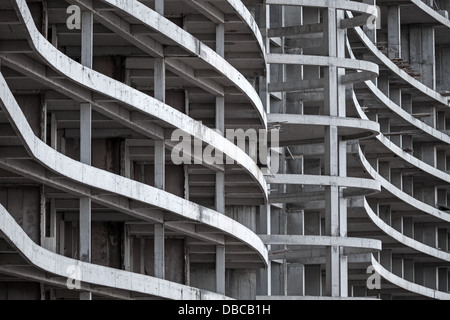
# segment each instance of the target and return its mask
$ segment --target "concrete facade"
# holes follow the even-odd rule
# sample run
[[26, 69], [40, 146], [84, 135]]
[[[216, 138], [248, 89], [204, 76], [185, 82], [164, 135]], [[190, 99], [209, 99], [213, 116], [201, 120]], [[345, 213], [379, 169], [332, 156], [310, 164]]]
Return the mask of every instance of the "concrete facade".
[[[258, 299], [262, 300], [347, 299], [449, 299], [449, 159], [447, 155], [450, 138], [447, 130], [450, 84], [448, 77], [450, 26], [448, 1], [403, 1], [399, 4], [382, 0], [346, 1], [307, 0], [221, 1], [165, 0], [145, 1], [89, 0], [4, 0], [0, 6], [0, 299]], [[180, 153], [179, 131], [188, 142], [183, 144], [183, 162], [174, 160]], [[248, 136], [242, 140], [230, 140], [228, 134], [239, 130]], [[268, 146], [253, 143], [262, 136]]]

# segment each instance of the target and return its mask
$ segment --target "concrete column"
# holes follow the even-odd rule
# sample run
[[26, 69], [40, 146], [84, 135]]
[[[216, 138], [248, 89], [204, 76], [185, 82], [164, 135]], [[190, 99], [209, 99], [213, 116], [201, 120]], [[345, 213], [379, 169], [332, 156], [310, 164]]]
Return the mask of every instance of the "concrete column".
[[[225, 246], [216, 246], [216, 293], [225, 294], [225, 276], [226, 272], [225, 267]], [[216, 207], [216, 211], [223, 213], [225, 213], [225, 172], [216, 172], [216, 193], [215, 197]], [[216, 99], [216, 112], [215, 121], [217, 131], [218, 129], [223, 135], [225, 131], [225, 98], [217, 96]], [[225, 29], [224, 24], [218, 24], [216, 27], [216, 51], [221, 57], [225, 57]]]
[[[331, 236], [339, 236], [339, 188], [336, 186], [327, 186], [325, 189], [325, 234]], [[332, 246], [326, 248], [326, 292], [328, 296], [336, 297], [340, 295], [340, 252], [339, 247]], [[325, 175], [332, 176], [339, 176], [339, 168], [338, 131], [336, 126], [325, 127]], [[336, 103], [338, 100], [338, 72], [337, 68], [333, 66], [324, 68], [325, 87], [324, 90], [324, 100], [325, 114], [332, 116], [338, 116], [339, 112], [339, 107]], [[338, 53], [336, 38], [337, 30], [337, 21], [336, 10], [328, 8], [323, 10], [324, 26], [324, 40], [328, 56], [336, 57]]]
[[155, 0], [155, 11], [159, 14], [164, 16], [164, 0]]
[[216, 291], [217, 293], [225, 295], [225, 246], [216, 246]]
[[[79, 227], [79, 257], [81, 261], [87, 262], [91, 262], [91, 199], [88, 197], [82, 197], [80, 200]], [[91, 134], [92, 118], [92, 106], [89, 104], [80, 104], [80, 161], [85, 164], [91, 165], [91, 148], [92, 138]], [[92, 68], [93, 60], [93, 14], [87, 11], [82, 13], [81, 47], [81, 63], [88, 68]], [[80, 300], [92, 300], [92, 294], [89, 292], [80, 292]]]
[[154, 61], [154, 98], [162, 102], [165, 102], [165, 72], [166, 74], [165, 62], [164, 58], [155, 58]]
[[165, 244], [164, 237], [165, 239], [164, 230], [164, 224], [155, 224], [154, 227], [154, 276], [160, 278], [165, 279]]
[[436, 89], [436, 84], [435, 47], [435, 33], [434, 26], [422, 26], [421, 34], [422, 38], [421, 44], [422, 46], [422, 59], [423, 63], [422, 68], [422, 75], [423, 83], [430, 88], [434, 90]]
[[154, 185], [155, 187], [160, 189], [165, 190], [165, 145], [163, 140], [155, 140], [154, 143]]
[[305, 266], [296, 264], [287, 264], [287, 279], [289, 280], [287, 284], [287, 295], [305, 296]]
[[387, 16], [388, 24], [388, 58], [392, 59], [401, 57], [401, 35], [400, 12], [400, 6], [396, 5], [388, 6], [387, 10], [388, 18]]
[[389, 77], [387, 73], [382, 72], [378, 78], [378, 88], [382, 93], [388, 97], [389, 97], [390, 93], [389, 86]]

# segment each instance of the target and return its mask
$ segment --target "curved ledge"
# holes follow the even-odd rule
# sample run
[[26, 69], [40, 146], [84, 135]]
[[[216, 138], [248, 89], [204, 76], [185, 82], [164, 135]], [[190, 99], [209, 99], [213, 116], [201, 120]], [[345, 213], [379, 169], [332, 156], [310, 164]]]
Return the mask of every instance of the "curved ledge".
[[373, 121], [354, 118], [349, 118], [329, 116], [313, 115], [281, 114], [272, 113], [274, 114], [268, 114], [268, 123], [274, 123], [281, 124], [280, 139], [280, 145], [285, 145], [286, 143], [295, 144], [295, 141], [310, 140], [324, 140], [324, 126], [337, 126], [339, 129], [339, 134], [343, 140], [354, 140], [372, 137], [379, 134], [380, 128], [379, 124]]
[[444, 142], [450, 145], [450, 137], [446, 134], [413, 117], [413, 116], [404, 110], [399, 106], [393, 102], [383, 93], [370, 81], [365, 82], [365, 84], [372, 92], [376, 97], [380, 101], [387, 107], [399, 116], [412, 125], [427, 134], [436, 139]]
[[[360, 27], [355, 27], [354, 29], [356, 33], [359, 38], [368, 49], [386, 66], [394, 72], [399, 77], [415, 88], [431, 98], [444, 105], [448, 106], [448, 99], [435, 91], [429, 88], [420, 82], [409, 75], [404, 71], [397, 66], [373, 44], [373, 42], [368, 38]], [[347, 15], [349, 18], [353, 18], [353, 14], [347, 11]]]
[[[450, 175], [424, 162], [408, 153], [404, 151], [399, 147], [382, 134], [379, 134], [376, 138], [387, 148], [397, 156], [419, 169], [443, 181], [450, 183]], [[353, 93], [353, 102], [359, 115], [363, 119], [368, 119], [364, 112], [363, 112], [361, 108], [354, 92]]]
[[[120, 0], [101, 0], [106, 3], [128, 14], [150, 28], [168, 37], [190, 53], [204, 61], [234, 84], [243, 94], [247, 96], [256, 109], [263, 125], [266, 126], [266, 116], [264, 111], [264, 107], [257, 92], [241, 73], [237, 70], [222, 57], [213, 50], [201, 42], [189, 33], [145, 5], [136, 0], [130, 0], [126, 1]], [[17, 4], [22, 3], [18, 6], [24, 6], [24, 0], [15, 0]], [[20, 10], [23, 16], [23, 7]], [[166, 34], [170, 32], [170, 37]]]
[[380, 218], [375, 214], [365, 199], [364, 200], [364, 208], [372, 222], [386, 234], [400, 243], [405, 245], [405, 246], [416, 250], [427, 255], [440, 259], [447, 262], [450, 262], [450, 253], [446, 252], [440, 250], [427, 245], [404, 235], [387, 224]]
[[411, 196], [407, 194], [393, 185], [379, 174], [370, 164], [364, 156], [362, 151], [360, 147], [358, 147], [357, 155], [364, 168], [373, 178], [381, 183], [381, 186], [394, 196], [400, 199], [406, 203], [425, 213], [447, 222], [450, 222], [450, 214], [446, 213], [435, 208], [418, 200]]
[[315, 246], [336, 246], [343, 247], [367, 249], [370, 251], [380, 251], [382, 248], [382, 243], [380, 240], [364, 238], [345, 237], [323, 236], [301, 235], [259, 235], [264, 244], [269, 245]]
[[419, 0], [409, 0], [414, 4], [420, 9], [438, 22], [447, 27], [450, 28], [450, 19], [446, 18], [424, 3], [423, 1]]
[[265, 4], [278, 5], [303, 6], [310, 7], [333, 8], [352, 11], [361, 13], [365, 13], [376, 16], [378, 15], [376, 8], [372, 5], [357, 2], [353, 1], [339, 0], [335, 0], [331, 1], [327, 0], [304, 0], [300, 1], [296, 0], [265, 0]]
[[266, 51], [264, 41], [259, 27], [254, 18], [249, 11], [245, 5], [239, 0], [226, 0], [234, 9], [236, 12], [252, 31], [260, 47], [263, 58], [266, 62]]
[[272, 64], [294, 64], [301, 65], [324, 66], [331, 66], [360, 71], [357, 77], [353, 74], [343, 75], [340, 80], [342, 84], [356, 83], [354, 82], [369, 80], [377, 77], [379, 73], [379, 66], [374, 63], [366, 61], [353, 59], [334, 57], [310, 55], [282, 54], [277, 54], [273, 53], [267, 55], [267, 63]]
[[393, 274], [386, 269], [372, 256], [372, 264], [375, 271], [379, 274], [387, 281], [405, 290], [427, 297], [434, 299], [446, 300], [450, 300], [450, 294], [436, 290], [428, 288], [406, 280]]
[[41, 58], [45, 60], [47, 64], [68, 78], [81, 85], [106, 96], [119, 101], [126, 105], [159, 119], [182, 130], [188, 134], [210, 145], [219, 150], [233, 159], [249, 173], [258, 183], [264, 198], [267, 199], [267, 187], [262, 173], [256, 163], [241, 149], [213, 130], [205, 126], [184, 114], [165, 104], [139, 91], [134, 89], [91, 69], [85, 67], [68, 57], [58, 50], [49, 42], [42, 35], [36, 27], [28, 7], [24, 0], [14, 0], [13, 3], [16, 7], [24, 25], [27, 30], [30, 44]]
[[201, 206], [159, 189], [78, 162], [56, 151], [36, 137], [2, 75], [0, 73], [0, 94], [1, 106], [30, 155], [37, 161], [47, 168], [69, 179], [85, 185], [158, 207], [188, 219], [197, 221], [222, 231], [233, 237], [242, 241], [259, 254], [263, 261], [267, 264], [268, 258], [267, 249], [257, 235], [246, 227], [232, 219], [216, 211]]
[[308, 185], [338, 186], [341, 187], [362, 189], [369, 190], [372, 192], [378, 192], [381, 190], [380, 183], [377, 181], [370, 179], [348, 177], [330, 176], [311, 175], [291, 174], [278, 174], [266, 177], [267, 182], [271, 184], [285, 184]]
[[[414, 117], [392, 101], [382, 92], [378, 88], [372, 81], [365, 81], [364, 83], [377, 99], [397, 115], [402, 118], [407, 122], [426, 133], [432, 137], [436, 139], [444, 142], [450, 145], [450, 138], [449, 136], [419, 120]], [[354, 103], [357, 108], [358, 113], [362, 119], [368, 119], [358, 102], [356, 95], [354, 91], [352, 91], [352, 98]], [[351, 58], [355, 59], [348, 37], [346, 43], [347, 50]]]
[[204, 290], [199, 289], [157, 278], [108, 267], [83, 262], [57, 254], [45, 249], [33, 242], [2, 205], [0, 205], [0, 232], [7, 239], [9, 243], [19, 251], [30, 264], [52, 274], [66, 278], [71, 275], [66, 272], [70, 266], [76, 266], [80, 268], [81, 272], [81, 277], [80, 281], [92, 284], [98, 285], [161, 297], [168, 299], [180, 300], [203, 299], [230, 299], [225, 296]]

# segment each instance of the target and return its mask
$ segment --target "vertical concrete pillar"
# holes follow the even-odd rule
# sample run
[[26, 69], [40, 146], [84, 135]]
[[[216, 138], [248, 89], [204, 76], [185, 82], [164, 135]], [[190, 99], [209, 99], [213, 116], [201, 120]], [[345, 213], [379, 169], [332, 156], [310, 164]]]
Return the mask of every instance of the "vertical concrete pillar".
[[421, 43], [422, 47], [422, 62], [423, 60], [422, 69], [422, 80], [425, 85], [434, 90], [436, 89], [436, 71], [435, 60], [436, 62], [435, 53], [435, 33], [434, 26], [428, 26], [422, 25], [421, 35], [422, 39]]
[[163, 140], [155, 140], [154, 143], [154, 185], [155, 187], [160, 189], [165, 190], [165, 145]]
[[[336, 297], [340, 295], [340, 252], [339, 247], [334, 246], [326, 247], [326, 292], [328, 296]], [[327, 186], [325, 189], [325, 233], [329, 236], [339, 236], [339, 187], [335, 186]], [[333, 125], [325, 127], [325, 175], [332, 176], [339, 176], [339, 168], [338, 131], [336, 126]], [[324, 100], [325, 114], [332, 116], [338, 116], [339, 112], [339, 108], [336, 103], [338, 100], [338, 69], [334, 66], [324, 67], [325, 88], [324, 89]], [[327, 8], [323, 10], [324, 26], [324, 42], [328, 56], [337, 57], [338, 51], [336, 38], [337, 30], [337, 20], [336, 9]]]
[[164, 230], [164, 224], [155, 224], [154, 227], [154, 276], [160, 278], [165, 279], [165, 244], [164, 237], [165, 239]]
[[166, 74], [165, 62], [164, 58], [155, 58], [154, 61], [154, 98], [162, 102], [165, 102], [165, 72]]
[[164, 0], [155, 0], [155, 10], [158, 14], [163, 15], [164, 15]]
[[[225, 246], [216, 246], [216, 291], [221, 294], [225, 294], [225, 276], [226, 272], [225, 267]], [[215, 196], [216, 212], [225, 213], [225, 172], [216, 172], [216, 192]], [[224, 97], [217, 96], [216, 99], [216, 107], [215, 105], [216, 113], [215, 120], [216, 128], [222, 135], [225, 131], [225, 102]], [[225, 29], [224, 24], [218, 24], [216, 27], [216, 51], [221, 57], [225, 57]]]
[[400, 6], [396, 5], [390, 5], [387, 9], [388, 18], [387, 16], [388, 24], [388, 58], [392, 59], [401, 57], [401, 34], [400, 11]]
[[[80, 200], [79, 227], [79, 257], [81, 261], [87, 262], [91, 262], [91, 199], [88, 197], [81, 197]], [[85, 164], [90, 165], [91, 163], [91, 148], [92, 138], [91, 134], [92, 122], [92, 106], [89, 104], [80, 104], [80, 161]], [[83, 11], [82, 16], [81, 45], [81, 63], [88, 68], [92, 68], [93, 60], [93, 15], [91, 12]], [[89, 292], [80, 292], [80, 300], [91, 300], [93, 295]]]

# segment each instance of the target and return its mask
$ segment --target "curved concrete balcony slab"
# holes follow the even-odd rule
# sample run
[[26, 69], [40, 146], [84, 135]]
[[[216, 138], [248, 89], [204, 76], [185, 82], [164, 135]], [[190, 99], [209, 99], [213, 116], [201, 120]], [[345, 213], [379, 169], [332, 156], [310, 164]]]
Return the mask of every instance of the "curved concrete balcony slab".
[[[162, 279], [108, 267], [83, 262], [54, 253], [34, 243], [2, 205], [0, 205], [0, 234], [7, 240], [10, 245], [18, 251], [29, 264], [47, 272], [54, 277], [58, 276], [67, 279], [72, 275], [67, 270], [76, 266], [80, 271], [80, 279], [75, 279], [81, 281], [84, 290], [91, 290], [84, 284], [89, 284], [109, 288], [125, 290], [131, 292], [167, 299], [180, 300], [206, 300], [228, 299], [225, 296]], [[22, 272], [17, 267], [10, 269], [6, 266], [1, 266], [0, 270], [6, 273], [24, 276], [28, 272]], [[61, 283], [65, 284], [65, 280]]]
[[445, 300], [450, 300], [450, 294], [436, 290], [428, 288], [406, 280], [390, 272], [386, 269], [372, 256], [372, 264], [376, 272], [382, 276], [385, 280], [403, 289], [417, 294], [423, 296], [434, 299]]
[[257, 235], [241, 224], [219, 212], [206, 208], [164, 191], [91, 166], [86, 165], [72, 159], [56, 151], [36, 137], [12, 93], [9, 89], [4, 78], [0, 74], [0, 94], [1, 106], [30, 155], [44, 167], [72, 181], [113, 194], [121, 196], [171, 212], [185, 219], [195, 221], [225, 233], [245, 243], [251, 248], [257, 252], [263, 262], [267, 264], [267, 249]]
[[[262, 172], [253, 160], [242, 150], [222, 136], [211, 129], [169, 106], [141, 92], [91, 69], [85, 67], [58, 51], [39, 31], [33, 22], [32, 16], [25, 1], [15, 0], [14, 3], [26, 28], [30, 44], [38, 55], [50, 66], [69, 79], [95, 92], [105, 95], [126, 105], [163, 121], [168, 125], [182, 130], [188, 134], [214, 147], [233, 159], [247, 171], [258, 183], [263, 196], [267, 200], [267, 188]], [[237, 75], [231, 75], [240, 79], [244, 77]], [[259, 97], [254, 97], [259, 101]]]
[[326, 126], [336, 126], [340, 137], [344, 140], [354, 140], [373, 137], [379, 134], [380, 127], [378, 123], [368, 120], [363, 120], [355, 118], [350, 118], [326, 116], [312, 115], [280, 114], [268, 114], [268, 123], [274, 125], [280, 125], [281, 128], [279, 136], [280, 140], [280, 146], [285, 146], [306, 143], [320, 143], [324, 141], [324, 130]]

